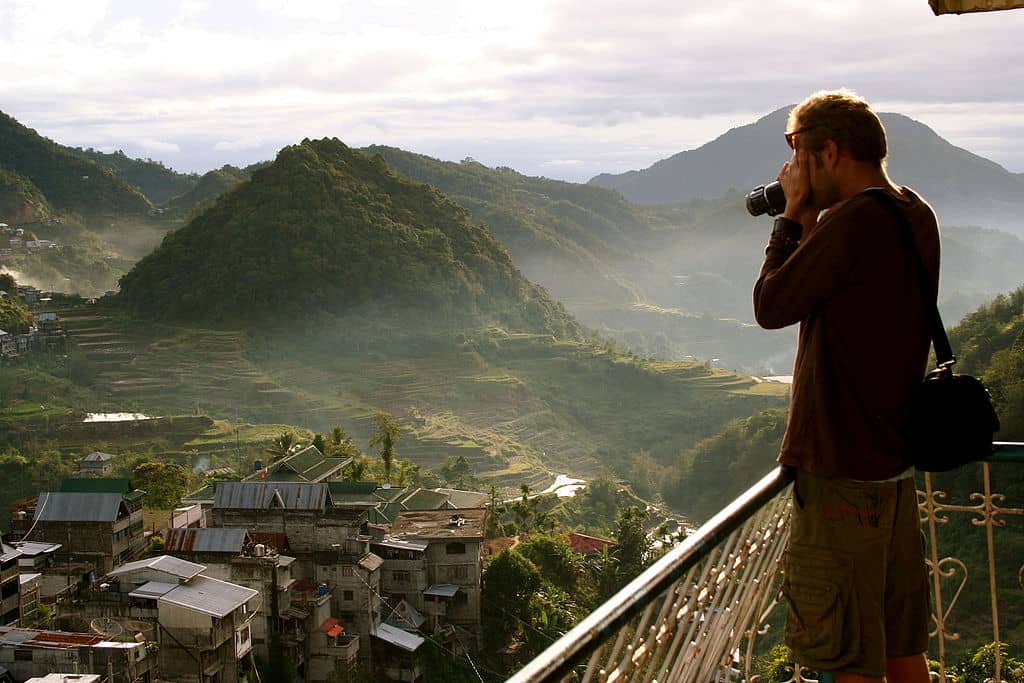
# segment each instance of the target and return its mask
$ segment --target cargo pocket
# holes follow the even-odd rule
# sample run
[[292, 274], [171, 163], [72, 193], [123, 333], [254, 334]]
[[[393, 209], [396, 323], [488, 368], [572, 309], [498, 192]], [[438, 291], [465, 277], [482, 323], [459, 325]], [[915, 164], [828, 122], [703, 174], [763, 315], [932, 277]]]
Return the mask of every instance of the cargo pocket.
[[782, 590], [788, 605], [785, 639], [797, 662], [805, 666], [822, 670], [833, 670], [858, 659], [860, 652], [859, 616], [853, 603], [852, 578], [852, 567], [849, 562], [822, 549], [792, 543], [786, 552]]

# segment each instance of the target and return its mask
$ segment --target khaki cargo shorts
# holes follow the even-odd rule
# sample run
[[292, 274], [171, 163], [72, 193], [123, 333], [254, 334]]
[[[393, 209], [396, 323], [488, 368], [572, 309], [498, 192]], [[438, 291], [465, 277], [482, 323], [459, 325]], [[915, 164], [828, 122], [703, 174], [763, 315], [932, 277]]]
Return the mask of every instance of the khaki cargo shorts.
[[870, 677], [884, 677], [887, 658], [917, 655], [927, 650], [930, 615], [930, 599], [915, 485], [912, 477], [890, 482], [865, 482], [821, 479], [799, 470], [793, 489], [793, 513], [790, 539], [785, 553], [783, 591], [789, 605], [784, 638], [796, 662], [816, 671], [852, 673]]

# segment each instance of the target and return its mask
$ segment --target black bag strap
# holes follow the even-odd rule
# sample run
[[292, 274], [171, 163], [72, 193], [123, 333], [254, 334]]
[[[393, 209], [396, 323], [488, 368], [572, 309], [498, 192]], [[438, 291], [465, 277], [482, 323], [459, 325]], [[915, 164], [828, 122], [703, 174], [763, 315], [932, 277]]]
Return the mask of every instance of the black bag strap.
[[916, 242], [908, 219], [894, 197], [882, 188], [868, 188], [864, 193], [877, 198], [896, 219], [902, 228], [901, 232], [914, 257], [917, 266], [921, 290], [925, 300], [925, 308], [937, 359], [937, 364], [940, 369], [951, 368], [956, 362], [947, 334], [937, 307], [937, 294], [931, 287], [929, 276]]

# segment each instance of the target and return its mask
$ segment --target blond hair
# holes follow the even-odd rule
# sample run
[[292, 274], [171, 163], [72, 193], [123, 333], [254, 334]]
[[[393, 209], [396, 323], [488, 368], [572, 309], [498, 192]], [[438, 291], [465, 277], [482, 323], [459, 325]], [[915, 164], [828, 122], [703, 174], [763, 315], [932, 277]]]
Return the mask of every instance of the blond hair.
[[865, 99], [850, 90], [842, 89], [834, 91], [819, 91], [808, 97], [789, 112], [788, 131], [805, 130], [800, 136], [809, 150], [820, 151], [828, 140], [833, 140], [840, 149], [856, 160], [883, 165], [887, 154], [886, 133], [881, 121]]

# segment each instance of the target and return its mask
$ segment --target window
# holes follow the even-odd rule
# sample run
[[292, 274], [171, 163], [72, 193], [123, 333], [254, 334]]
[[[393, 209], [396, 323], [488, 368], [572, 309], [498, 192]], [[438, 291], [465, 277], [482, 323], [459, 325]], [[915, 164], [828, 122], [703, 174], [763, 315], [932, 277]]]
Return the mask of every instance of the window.
[[393, 581], [399, 583], [408, 583], [411, 579], [410, 573], [407, 571], [392, 571], [392, 577]]
[[346, 601], [350, 601], [354, 600], [354, 592], [350, 590], [347, 590], [343, 591], [343, 599]]
[[466, 579], [468, 576], [468, 568], [464, 565], [459, 565], [457, 566], [453, 566], [448, 568], [448, 575], [450, 579]]
[[457, 554], [465, 554], [466, 550], [466, 543], [456, 542], [446, 544], [446, 554], [450, 555]]
[[343, 565], [341, 568], [341, 575], [344, 576], [349, 577], [353, 576], [353, 567], [350, 565]]

